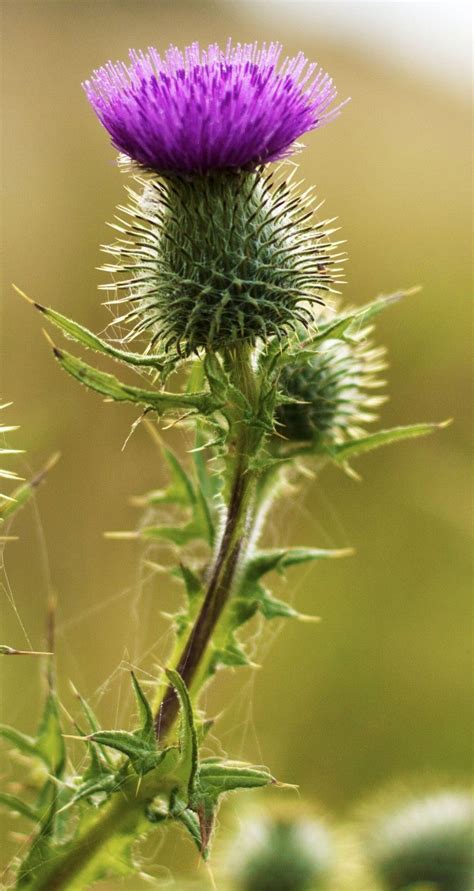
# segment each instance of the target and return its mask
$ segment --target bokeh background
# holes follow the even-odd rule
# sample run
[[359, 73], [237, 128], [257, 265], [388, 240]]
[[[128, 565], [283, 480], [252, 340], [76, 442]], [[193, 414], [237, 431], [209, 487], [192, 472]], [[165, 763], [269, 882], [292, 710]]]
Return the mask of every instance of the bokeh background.
[[[432, 438], [381, 451], [358, 462], [362, 484], [331, 470], [273, 516], [267, 542], [357, 548], [355, 557], [293, 572], [286, 591], [302, 611], [321, 615], [321, 625], [289, 624], [264, 635], [259, 652], [264, 670], [220, 677], [207, 697], [210, 712], [223, 712], [216, 733], [231, 756], [267, 762], [278, 777], [300, 785], [302, 796], [339, 818], [383, 783], [407, 775], [462, 779], [469, 773], [472, 729], [469, 454], [470, 214], [468, 5], [456, 3], [338, 2], [205, 2], [120, 0], [2, 0], [2, 187], [1, 398], [14, 401], [8, 419], [22, 426], [14, 440], [28, 450], [20, 468], [26, 476], [58, 449], [63, 456], [35, 501], [14, 524], [20, 540], [7, 548], [0, 592], [1, 638], [10, 644], [42, 646], [47, 595], [54, 591], [58, 599], [58, 661], [65, 703], [72, 708], [69, 678], [97, 705], [106, 726], [130, 711], [125, 665], [153, 666], [149, 651], [164, 659], [169, 638], [162, 614], [179, 596], [157, 580], [144, 585], [143, 552], [138, 543], [105, 540], [103, 531], [134, 528], [138, 518], [129, 497], [166, 482], [153, 442], [141, 427], [123, 449], [136, 409], [106, 404], [59, 372], [41, 332], [41, 320], [13, 291], [10, 283], [100, 332], [109, 319], [96, 287], [101, 280], [99, 244], [111, 239], [105, 223], [124, 198], [125, 177], [115, 167], [114, 153], [80, 90], [81, 81], [108, 59], [125, 58], [128, 48], [217, 41], [280, 40], [290, 55], [301, 49], [333, 75], [341, 95], [353, 100], [334, 124], [306, 137], [300, 171], [326, 201], [328, 216], [338, 215], [348, 246], [346, 300], [357, 304], [379, 294], [421, 283], [423, 291], [387, 312], [378, 324], [378, 338], [390, 348], [390, 401], [381, 413], [384, 425], [455, 417], [453, 425]], [[31, 732], [38, 716], [41, 680], [37, 662], [17, 659], [0, 663], [2, 719]], [[193, 848], [176, 833], [159, 859], [177, 865], [175, 888], [195, 865]], [[185, 436], [175, 429], [168, 436], [184, 454]], [[238, 799], [230, 799], [227, 809], [238, 812]], [[7, 860], [16, 847], [6, 842]]]

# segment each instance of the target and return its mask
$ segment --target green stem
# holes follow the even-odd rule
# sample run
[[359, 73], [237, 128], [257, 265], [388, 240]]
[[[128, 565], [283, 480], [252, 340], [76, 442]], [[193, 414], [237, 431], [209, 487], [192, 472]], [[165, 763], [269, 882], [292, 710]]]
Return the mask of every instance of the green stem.
[[[261, 435], [247, 423], [241, 408], [234, 406], [228, 416], [234, 436], [230, 447], [233, 454], [233, 470], [226, 521], [223, 533], [213, 566], [202, 606], [177, 665], [177, 669], [187, 686], [191, 688], [216, 626], [229, 599], [248, 537], [250, 517], [255, 487], [256, 476], [249, 463], [259, 447]], [[246, 398], [248, 407], [257, 408], [258, 393], [251, 363], [251, 356], [248, 348], [244, 347], [226, 355], [226, 362], [232, 384]], [[157, 737], [163, 739], [171, 728], [178, 714], [178, 700], [174, 688], [169, 686], [156, 713], [155, 724]]]
[[[230, 405], [227, 415], [231, 429], [228, 464], [228, 508], [226, 522], [210, 576], [202, 607], [178, 664], [178, 669], [189, 687], [193, 680], [200, 683], [202, 679], [200, 668], [213, 632], [227, 604], [253, 528], [254, 522], [259, 513], [260, 498], [257, 492], [261, 488], [257, 472], [251, 468], [251, 460], [257, 453], [263, 435], [257, 425], [248, 424], [245, 411], [237, 405]], [[91, 823], [72, 844], [71, 848], [57, 855], [47, 870], [41, 870], [41, 874], [28, 885], [29, 891], [62, 891], [68, 889], [85, 888], [94, 872], [95, 860], [108, 845], [114, 846], [114, 841], [122, 835], [128, 838], [137, 837], [145, 828], [144, 807], [160, 791], [152, 788], [153, 778], [151, 774], [143, 780], [138, 792], [135, 779], [102, 807]], [[257, 413], [259, 396], [258, 387], [252, 368], [250, 351], [243, 347], [225, 356], [227, 367], [233, 386], [246, 397], [247, 406]], [[156, 727], [161, 738], [170, 731], [177, 714], [177, 699], [168, 689], [156, 716]]]
[[144, 801], [131, 792], [127, 794], [118, 793], [101, 810], [87, 829], [74, 842], [72, 846], [52, 859], [50, 867], [39, 870], [37, 876], [19, 883], [18, 888], [27, 888], [31, 891], [58, 891], [88, 887], [93, 875], [94, 865], [97, 856], [103, 857], [104, 848], [114, 837], [122, 835], [132, 839], [138, 835], [140, 824], [143, 820]]

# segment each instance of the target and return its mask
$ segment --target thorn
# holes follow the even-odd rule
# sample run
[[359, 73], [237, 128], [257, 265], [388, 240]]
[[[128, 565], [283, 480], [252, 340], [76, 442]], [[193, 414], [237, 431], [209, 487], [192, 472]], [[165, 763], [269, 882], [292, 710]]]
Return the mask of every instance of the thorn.
[[351, 556], [353, 556], [356, 552], [355, 548], [349, 547], [350, 548], [336, 549], [331, 552], [331, 556], [335, 558], [341, 558]]
[[50, 457], [42, 469], [29, 481], [29, 485], [33, 488], [35, 488], [39, 486], [50, 471], [58, 462], [61, 456], [61, 452], [56, 452]]
[[279, 788], [286, 789], [299, 790], [299, 787], [300, 788], [298, 784], [293, 784], [280, 782], [276, 780], [273, 780], [273, 784], [277, 786]]
[[13, 289], [31, 305], [35, 306], [35, 301], [27, 295], [17, 286], [13, 283], [12, 284]]
[[52, 656], [55, 654], [53, 652], [49, 652], [29, 650], [22, 650], [10, 647], [6, 645], [0, 645], [0, 655], [19, 656]]
[[104, 538], [111, 540], [137, 540], [141, 537], [138, 532], [124, 531], [107, 531], [103, 533]]
[[449, 418], [437, 424], [438, 429], [444, 429], [448, 427], [454, 422], [454, 418]]
[[88, 741], [92, 739], [93, 735], [94, 734], [86, 735], [80, 735], [64, 734], [63, 732], [62, 737], [65, 739], [72, 739], [82, 741]]
[[318, 623], [322, 621], [320, 616], [316, 616], [304, 614], [298, 614], [296, 617], [298, 621], [302, 622], [303, 623]]
[[50, 335], [46, 329], [42, 329], [42, 331], [48, 343], [55, 352], [57, 349]]

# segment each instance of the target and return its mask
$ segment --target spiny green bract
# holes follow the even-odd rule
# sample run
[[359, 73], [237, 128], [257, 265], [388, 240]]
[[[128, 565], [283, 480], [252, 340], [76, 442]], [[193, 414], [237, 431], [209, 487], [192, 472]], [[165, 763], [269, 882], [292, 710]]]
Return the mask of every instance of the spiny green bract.
[[217, 351], [237, 342], [255, 343], [259, 338], [282, 337], [298, 324], [306, 326], [311, 319], [310, 307], [339, 280], [338, 255], [329, 240], [328, 221], [316, 222], [310, 208], [314, 199], [307, 193], [300, 196], [288, 178], [273, 182], [273, 173], [224, 171], [186, 178], [177, 176], [165, 180], [136, 178], [144, 191], [139, 194], [129, 189], [131, 206], [119, 209], [128, 216], [128, 222], [120, 221], [118, 241], [107, 249], [119, 262], [103, 267], [107, 271], [126, 274], [126, 278], [112, 287], [128, 290], [128, 296], [115, 302], [131, 302], [132, 309], [115, 320], [115, 324], [134, 323], [124, 341], [145, 334], [153, 346], [186, 356], [202, 348]]
[[[344, 340], [327, 338], [309, 358], [306, 352], [296, 357], [281, 370], [280, 386], [284, 395], [295, 400], [282, 403], [277, 409], [276, 430], [280, 435], [291, 441], [309, 443], [316, 447], [327, 444], [331, 445], [362, 436], [365, 432], [362, 426], [377, 419], [372, 410], [383, 403], [386, 397], [372, 394], [371, 390], [382, 387], [384, 383], [377, 375], [386, 367], [384, 359], [385, 351], [383, 347], [373, 347], [368, 337], [371, 329], [366, 327], [355, 336], [348, 337]], [[322, 315], [321, 324], [327, 323], [327, 317]]]

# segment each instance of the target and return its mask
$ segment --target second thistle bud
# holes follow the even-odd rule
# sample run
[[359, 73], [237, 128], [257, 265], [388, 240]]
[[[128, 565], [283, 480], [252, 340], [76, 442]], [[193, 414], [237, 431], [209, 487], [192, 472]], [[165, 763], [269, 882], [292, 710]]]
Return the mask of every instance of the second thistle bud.
[[330, 832], [323, 823], [292, 812], [270, 815], [245, 825], [245, 833], [239, 844], [239, 860], [235, 855], [235, 891], [319, 891], [325, 889], [334, 866], [335, 852]]
[[[276, 432], [291, 443], [300, 443], [317, 449], [327, 447], [364, 434], [363, 427], [375, 419], [374, 409], [385, 401], [385, 397], [372, 392], [385, 384], [378, 376], [385, 367], [385, 348], [373, 346], [368, 338], [371, 329], [365, 329], [346, 341], [327, 339], [309, 359], [306, 353], [300, 360], [297, 356], [284, 367], [280, 380], [282, 394], [294, 401], [283, 402], [278, 408]], [[319, 320], [324, 323], [325, 313]]]

